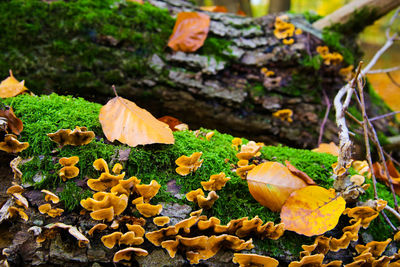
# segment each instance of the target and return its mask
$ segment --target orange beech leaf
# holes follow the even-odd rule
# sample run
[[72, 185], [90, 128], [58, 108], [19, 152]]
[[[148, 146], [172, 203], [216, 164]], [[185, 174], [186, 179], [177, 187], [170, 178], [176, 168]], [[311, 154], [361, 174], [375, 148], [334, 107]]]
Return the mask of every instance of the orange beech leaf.
[[201, 6], [200, 9], [205, 11], [214, 12], [227, 13], [228, 11], [226, 7], [224, 6]]
[[7, 119], [7, 126], [11, 131], [13, 133], [17, 135], [19, 135], [23, 129], [23, 124], [21, 120], [15, 116], [12, 107], [5, 106], [4, 109], [0, 109], [0, 117], [3, 117]]
[[143, 4], [143, 0], [127, 0], [127, 2], [134, 2], [139, 4]]
[[24, 86], [24, 81], [19, 82], [19, 81], [15, 79], [11, 70], [9, 72], [10, 74], [11, 75], [0, 83], [0, 98], [6, 98], [13, 97], [22, 93], [29, 90]]
[[177, 131], [179, 130], [174, 127], [183, 123], [182, 122], [176, 118], [175, 118], [171, 116], [165, 116], [158, 118], [158, 120], [167, 124], [172, 131]]
[[321, 143], [318, 147], [318, 148], [313, 149], [312, 151], [322, 153], [327, 153], [336, 156], [340, 155], [339, 154], [340, 149], [339, 148], [334, 142], [330, 142], [329, 144], [325, 143]]
[[133, 102], [118, 96], [116, 96], [100, 109], [99, 120], [102, 126], [103, 131], [107, 139], [112, 142], [116, 140], [133, 147], [141, 145], [156, 143], [173, 144], [174, 142], [174, 138], [172, 133], [167, 124], [159, 121], [155, 118], [147, 111], [139, 107]]
[[294, 174], [285, 166], [277, 162], [265, 162], [255, 167], [247, 173], [247, 179], [249, 190], [253, 197], [257, 201], [262, 205], [274, 211], [280, 211], [283, 205], [291, 193], [294, 191], [307, 186], [306, 182]]
[[[392, 161], [388, 160], [386, 163], [391, 180], [395, 191], [397, 195], [400, 195], [400, 174], [395, 167]], [[388, 178], [385, 171], [384, 167], [379, 162], [375, 162], [372, 166], [373, 172], [376, 178], [381, 181], [385, 183], [388, 187], [389, 185]]]
[[202, 13], [194, 12], [182, 12], [178, 13], [176, 22], [173, 31], [169, 39], [168, 46], [174, 50], [174, 51], [193, 52], [200, 48], [203, 44], [207, 36], [209, 30], [210, 18], [208, 15]]
[[308, 186], [292, 193], [283, 206], [280, 215], [286, 230], [296, 231], [294, 232], [308, 236], [319, 235], [324, 233], [332, 229], [337, 225], [339, 218], [345, 209], [346, 201], [340, 196], [337, 197], [333, 189], [329, 190], [318, 186]]

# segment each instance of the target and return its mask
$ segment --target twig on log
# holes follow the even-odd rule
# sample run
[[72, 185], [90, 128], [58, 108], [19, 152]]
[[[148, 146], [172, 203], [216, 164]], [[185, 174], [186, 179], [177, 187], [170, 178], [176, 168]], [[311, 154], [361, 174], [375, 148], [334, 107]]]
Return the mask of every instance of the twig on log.
[[[398, 230], [393, 224], [388, 217], [384, 211], [380, 211], [382, 212], [380, 213], [384, 218], [385, 220], [389, 225], [392, 229], [394, 231], [398, 231]], [[387, 207], [394, 211], [394, 209], [390, 208], [392, 207], [386, 206], [385, 208]], [[399, 217], [398, 219], [400, 220]]]
[[[372, 170], [372, 161], [369, 142], [368, 127], [368, 118], [366, 113], [364, 97], [363, 91], [363, 87], [359, 81], [358, 83], [359, 97], [361, 104], [361, 108], [363, 119], [362, 123], [364, 135], [364, 141], [366, 149], [366, 156], [369, 166], [372, 175], [371, 176], [373, 183], [374, 195], [375, 199], [378, 199], [378, 197], [376, 185], [376, 178]], [[360, 62], [361, 66], [362, 62]]]
[[370, 122], [377, 120], [378, 120], [391, 116], [393, 116], [400, 113], [400, 111], [396, 111], [392, 112], [385, 114], [374, 117], [369, 119]]
[[384, 209], [391, 213], [392, 214], [400, 221], [400, 213], [398, 212], [394, 209], [387, 205], [386, 205]]
[[329, 114], [331, 106], [330, 100], [329, 99], [325, 91], [326, 90], [321, 91], [323, 92], [324, 101], [326, 105], [326, 109], [324, 117], [320, 127], [320, 129], [318, 141], [318, 147], [321, 144], [323, 136], [324, 130], [325, 125], [328, 119]]

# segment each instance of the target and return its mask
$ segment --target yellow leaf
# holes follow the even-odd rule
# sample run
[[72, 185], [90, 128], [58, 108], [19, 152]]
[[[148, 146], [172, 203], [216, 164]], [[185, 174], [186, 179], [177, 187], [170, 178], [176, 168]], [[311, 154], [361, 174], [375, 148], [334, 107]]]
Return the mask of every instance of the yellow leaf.
[[11, 69], [10, 71], [10, 76], [4, 80], [0, 83], [0, 98], [6, 98], [13, 97], [22, 93], [29, 90], [24, 86], [24, 81], [18, 82], [20, 81], [16, 80], [12, 73]]
[[118, 96], [109, 101], [109, 102], [100, 109], [99, 120], [102, 126], [103, 131], [107, 139], [112, 142], [116, 140], [133, 147], [141, 145], [156, 143], [173, 144], [174, 140], [173, 134], [168, 125], [154, 118], [148, 111], [137, 106], [135, 103]]
[[293, 231], [307, 236], [320, 235], [332, 229], [337, 225], [339, 218], [345, 209], [346, 201], [340, 196], [336, 196], [334, 190], [330, 190], [317, 186], [308, 186], [292, 193], [283, 206], [280, 214], [282, 222], [285, 224], [285, 229]]
[[291, 193], [294, 191], [307, 186], [307, 183], [299, 177], [295, 175], [285, 166], [277, 162], [266, 162], [257, 166], [248, 172], [247, 179], [249, 190], [253, 197], [262, 205], [274, 211], [280, 211], [283, 205]]

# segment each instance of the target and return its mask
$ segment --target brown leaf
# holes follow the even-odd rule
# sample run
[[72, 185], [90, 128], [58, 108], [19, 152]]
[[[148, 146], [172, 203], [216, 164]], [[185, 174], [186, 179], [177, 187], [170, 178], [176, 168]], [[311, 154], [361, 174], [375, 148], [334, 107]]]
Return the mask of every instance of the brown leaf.
[[292, 193], [283, 206], [280, 214], [282, 222], [285, 226], [285, 229], [308, 236], [319, 235], [324, 233], [332, 229], [337, 225], [339, 218], [345, 209], [346, 201], [340, 196], [336, 196], [334, 190], [330, 190], [317, 186], [308, 186]]
[[174, 50], [174, 51], [193, 52], [200, 48], [203, 44], [207, 36], [209, 30], [210, 18], [208, 15], [202, 13], [194, 12], [179, 12], [177, 18], [173, 31], [173, 32], [169, 39], [168, 46]]
[[10, 76], [4, 80], [0, 83], [0, 98], [6, 98], [13, 97], [22, 93], [29, 90], [24, 86], [24, 81], [20, 82], [16, 80], [12, 73], [11, 69], [10, 72]]
[[140, 145], [151, 144], [155, 143], [172, 144], [174, 143], [174, 138], [172, 132], [166, 124], [157, 120], [148, 111], [137, 106], [135, 103], [118, 96], [108, 101], [109, 102], [100, 109], [99, 120], [102, 126], [103, 131], [107, 139], [112, 142], [116, 140], [133, 147]]
[[[397, 195], [400, 195], [400, 174], [395, 167], [392, 161], [387, 159], [386, 163], [391, 180], [395, 191]], [[388, 178], [385, 171], [384, 167], [379, 162], [375, 162], [372, 166], [372, 170], [374, 174], [377, 179], [383, 182], [388, 186], [389, 186]]]
[[182, 122], [176, 118], [175, 118], [171, 116], [165, 116], [158, 118], [158, 120], [167, 124], [172, 131], [177, 131], [179, 130], [174, 127], [183, 123]]
[[309, 177], [306, 173], [299, 170], [294, 166], [287, 160], [285, 160], [285, 164], [287, 168], [288, 168], [290, 172], [300, 178], [309, 185], [316, 185], [316, 184], [313, 180], [313, 179]]
[[253, 197], [262, 205], [274, 211], [280, 211], [283, 205], [291, 193], [294, 191], [307, 186], [307, 183], [300, 178], [290, 172], [288, 168], [277, 162], [266, 162], [257, 166], [248, 172], [247, 179], [249, 190]]
[[224, 6], [201, 6], [200, 9], [205, 11], [214, 12], [227, 13], [228, 11], [226, 7]]
[[4, 109], [0, 109], [0, 117], [3, 117], [7, 119], [7, 126], [11, 131], [13, 133], [17, 135], [19, 135], [23, 129], [23, 124], [21, 120], [15, 116], [12, 107], [5, 106], [5, 108]]

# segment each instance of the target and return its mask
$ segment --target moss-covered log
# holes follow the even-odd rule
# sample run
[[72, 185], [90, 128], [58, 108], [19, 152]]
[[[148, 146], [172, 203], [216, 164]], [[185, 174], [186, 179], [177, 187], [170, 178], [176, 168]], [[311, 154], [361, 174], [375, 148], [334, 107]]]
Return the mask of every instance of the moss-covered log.
[[[104, 157], [110, 168], [118, 162], [123, 164], [126, 178], [136, 176], [145, 185], [156, 179], [161, 186], [159, 193], [151, 200], [152, 204], [163, 204], [162, 214], [171, 217], [171, 225], [189, 216], [190, 212], [198, 209], [197, 205], [185, 199], [184, 194], [201, 186], [200, 182], [208, 180], [211, 175], [223, 172], [231, 179], [222, 190], [217, 191], [219, 198], [211, 209], [203, 212], [208, 217], [214, 216], [220, 219], [223, 224], [233, 219], [258, 216], [264, 221], [280, 222], [279, 213], [272, 212], [255, 201], [248, 191], [247, 183], [236, 174], [237, 151], [232, 146], [233, 136], [215, 131], [214, 135], [209, 141], [204, 137], [209, 130], [174, 132], [175, 144], [171, 145], [154, 144], [132, 148], [117, 142], [112, 144], [105, 139], [98, 118], [101, 105], [78, 98], [66, 97], [53, 94], [46, 96], [37, 96], [23, 95], [3, 100], [3, 103], [14, 107], [15, 113], [25, 124], [19, 140], [30, 143], [29, 148], [19, 154], [24, 159], [19, 166], [23, 174], [21, 179], [13, 180], [25, 188], [24, 196], [28, 199], [29, 208], [25, 211], [30, 218], [26, 222], [19, 218], [7, 218], [7, 209], [13, 202], [10, 196], [5, 196], [6, 184], [11, 185], [12, 174], [2, 177], [1, 183], [4, 187], [0, 196], [8, 199], [0, 211], [0, 230], [6, 233], [0, 237], [1, 248], [11, 266], [60, 266], [92, 266], [96, 263], [102, 266], [111, 266], [112, 256], [119, 248], [106, 249], [100, 241], [101, 236], [116, 231], [111, 229], [89, 236], [87, 231], [98, 222], [91, 219], [88, 213], [81, 213], [79, 201], [94, 194], [86, 184], [88, 178], [97, 178], [100, 173], [93, 168], [93, 160]], [[266, 160], [282, 162], [289, 160], [294, 166], [308, 174], [318, 185], [328, 188], [332, 186], [331, 166], [338, 158], [328, 154], [280, 146], [264, 146], [261, 151], [261, 155], [254, 159], [259, 163]], [[302, 244], [312, 244], [313, 238], [306, 237], [287, 230], [279, 240], [264, 239], [252, 234], [244, 239], [253, 238], [255, 248], [252, 252], [275, 257], [285, 267], [290, 260], [297, 260]], [[48, 138], [47, 133], [55, 131], [60, 128], [73, 128], [78, 125], [87, 127], [94, 132], [96, 137], [90, 144], [83, 146], [68, 146], [60, 147]], [[183, 255], [179, 254], [173, 259], [161, 248], [153, 245], [147, 240], [139, 246], [149, 251], [150, 255], [146, 257], [134, 257], [131, 262], [132, 266], [187, 266]], [[76, 245], [77, 240], [66, 234], [56, 234], [40, 244], [36, 243], [36, 235], [50, 223], [61, 222], [75, 226], [90, 240], [90, 246], [81, 248]], [[182, 155], [190, 155], [194, 152], [202, 152], [203, 165], [195, 172], [183, 177], [177, 174], [175, 160]], [[60, 197], [61, 203], [51, 205], [65, 210], [61, 217], [52, 218], [38, 212], [38, 206], [45, 203], [43, 194], [39, 189], [46, 189], [56, 193]], [[381, 241], [393, 236], [389, 226], [377, 218], [367, 230], [361, 230], [359, 242], [371, 239]], [[61, 157], [79, 156], [79, 176], [66, 182], [61, 181], [58, 172], [61, 167], [58, 161]], [[222, 251], [216, 257], [200, 262], [206, 266], [232, 266], [233, 251]], [[325, 259], [340, 259], [348, 262], [352, 259], [351, 249], [335, 253], [329, 253]], [[337, 227], [325, 235], [340, 237], [342, 228], [348, 224], [348, 218], [343, 215]], [[384, 185], [378, 183], [379, 197], [387, 200], [392, 207], [393, 201], [389, 192]], [[121, 216], [141, 216], [131, 203]], [[145, 227], [146, 231], [152, 231], [157, 228], [152, 222], [152, 218], [148, 218]], [[373, 198], [372, 185], [362, 200]], [[2, 169], [9, 165], [9, 161], [1, 161]], [[0, 151], [1, 158], [7, 153]], [[129, 202], [136, 197], [131, 194]], [[123, 231], [124, 224], [119, 229]]]
[[[103, 103], [112, 94], [111, 85], [115, 84], [120, 95], [128, 97], [157, 116], [169, 115], [177, 117], [194, 128], [203, 127], [213, 128], [238, 136], [243, 136], [268, 143], [281, 143], [299, 147], [315, 147], [318, 137], [319, 127], [326, 108], [322, 95], [323, 89], [331, 100], [337, 91], [345, 82], [339, 74], [340, 69], [354, 63], [356, 55], [340, 43], [341, 35], [326, 32], [322, 35], [311, 28], [304, 18], [291, 16], [290, 21], [304, 32], [295, 36], [295, 43], [287, 46], [273, 35], [275, 16], [268, 16], [256, 19], [220, 13], [207, 13], [211, 19], [209, 35], [202, 48], [194, 53], [173, 52], [166, 45], [173, 28], [176, 13], [183, 10], [199, 10], [190, 3], [182, 0], [150, 0], [143, 5], [129, 2], [112, 0], [100, 1], [26, 1], [12, 0], [0, 2], [0, 75], [5, 77], [11, 68], [17, 78], [24, 79], [29, 89], [38, 94], [53, 91], [62, 94], [80, 95]], [[331, 51], [340, 52], [345, 59], [337, 65], [325, 65], [316, 50], [317, 45], [328, 45]], [[292, 109], [294, 114], [292, 123], [275, 118], [272, 114], [281, 109]], [[336, 140], [337, 130], [334, 123], [328, 120], [325, 132], [325, 140]], [[385, 112], [385, 108], [381, 106], [369, 109], [371, 114]], [[263, 67], [275, 74], [269, 77], [260, 72]], [[385, 120], [378, 130], [387, 130]], [[356, 115], [357, 109], [350, 109]]]

